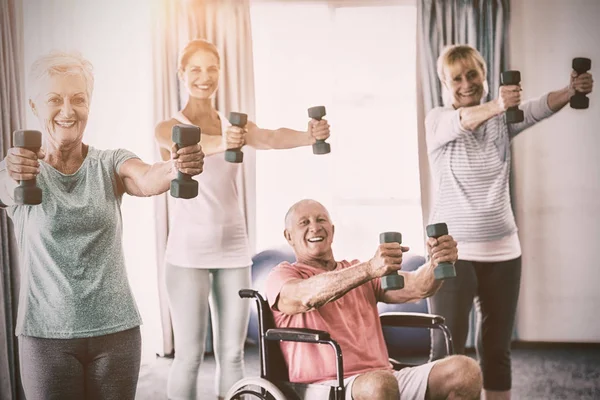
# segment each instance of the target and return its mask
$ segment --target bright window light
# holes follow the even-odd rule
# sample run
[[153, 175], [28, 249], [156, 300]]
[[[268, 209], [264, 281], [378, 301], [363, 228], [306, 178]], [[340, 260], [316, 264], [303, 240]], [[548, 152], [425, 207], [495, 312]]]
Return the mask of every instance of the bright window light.
[[331, 211], [336, 229], [334, 251], [337, 259], [368, 258], [374, 254], [380, 232], [391, 230], [402, 232], [404, 242], [414, 253], [423, 254], [424, 249], [418, 163], [416, 97], [416, 5], [370, 6], [329, 6], [324, 3], [255, 3], [251, 8], [256, 95], [257, 125], [269, 128], [287, 127], [306, 131], [308, 121], [307, 107], [325, 105], [332, 134], [330, 140], [332, 151], [329, 155], [313, 155], [310, 147], [284, 151], [257, 151], [256, 179], [257, 183], [257, 251], [287, 245], [283, 236], [283, 218], [290, 205], [303, 198], [313, 198], [321, 202]]

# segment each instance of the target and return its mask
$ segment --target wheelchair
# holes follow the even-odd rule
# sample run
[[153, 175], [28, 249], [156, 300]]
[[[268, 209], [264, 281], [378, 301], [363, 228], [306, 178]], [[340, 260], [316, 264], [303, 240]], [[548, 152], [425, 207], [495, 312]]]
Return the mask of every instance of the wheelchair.
[[[260, 377], [247, 377], [237, 382], [231, 387], [226, 396], [225, 400], [243, 400], [256, 398], [266, 400], [344, 400], [344, 388], [343, 355], [340, 347], [336, 341], [330, 337], [328, 332], [310, 329], [292, 328], [276, 328], [273, 316], [267, 301], [258, 291], [250, 289], [243, 289], [238, 292], [241, 298], [255, 299], [258, 310], [258, 339], [260, 366]], [[289, 382], [288, 371], [279, 345], [280, 341], [289, 341], [321, 344], [331, 346], [336, 355], [337, 386], [331, 386], [320, 384], [304, 384]], [[380, 314], [381, 326], [392, 327], [402, 327], [436, 329], [441, 330], [445, 338], [447, 355], [454, 354], [452, 339], [443, 317], [430, 314], [403, 312], [388, 312]], [[390, 362], [395, 370], [415, 365], [400, 362], [390, 358]]]

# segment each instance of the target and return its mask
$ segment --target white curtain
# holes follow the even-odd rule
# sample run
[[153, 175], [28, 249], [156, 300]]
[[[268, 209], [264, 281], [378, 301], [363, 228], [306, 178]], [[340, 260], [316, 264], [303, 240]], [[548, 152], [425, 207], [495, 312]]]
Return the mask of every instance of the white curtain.
[[[24, 88], [22, 74], [24, 61], [23, 50], [23, 22], [21, 5], [20, 1], [7, 0], [0, 3], [0, 160], [6, 156], [8, 150], [11, 146], [11, 137], [13, 130], [24, 128]], [[14, 233], [11, 224], [5, 211], [0, 210], [0, 366], [0, 399], [20, 399], [24, 398], [20, 384], [17, 341], [14, 333], [18, 301], [19, 271]]]

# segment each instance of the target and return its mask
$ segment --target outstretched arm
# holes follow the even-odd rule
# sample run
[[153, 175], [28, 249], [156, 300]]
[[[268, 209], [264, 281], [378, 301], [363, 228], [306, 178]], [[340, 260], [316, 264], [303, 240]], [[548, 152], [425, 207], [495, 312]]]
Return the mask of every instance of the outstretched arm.
[[549, 93], [548, 98], [548, 107], [554, 112], [558, 111], [568, 104], [571, 98], [576, 92], [580, 92], [584, 94], [587, 94], [591, 92], [593, 88], [593, 79], [591, 73], [584, 73], [579, 75], [573, 70], [570, 77], [570, 82], [568, 86], [562, 89]]
[[430, 111], [427, 116], [425, 121], [426, 129], [426, 137], [428, 152], [431, 153], [440, 148], [464, 135], [470, 134], [480, 126], [497, 115], [500, 114], [510, 107], [518, 105], [520, 101], [520, 94], [521, 88], [517, 85], [506, 85], [500, 87], [498, 98], [480, 105], [460, 108], [456, 110], [445, 108], [437, 108]]
[[255, 123], [249, 121], [246, 126], [247, 132], [245, 139], [247, 144], [257, 149], [287, 149], [311, 145], [318, 140], [326, 140], [330, 135], [330, 127], [327, 121], [323, 119], [319, 121], [313, 120], [309, 121], [307, 132], [293, 130], [286, 128], [280, 128], [275, 130], [271, 130], [258, 127]]
[[151, 165], [144, 162], [136, 158], [132, 158], [124, 162], [121, 166], [118, 173], [124, 184], [126, 192], [132, 196], [145, 197], [161, 194], [169, 190], [171, 180], [176, 178], [178, 170], [189, 175], [197, 175], [202, 172], [204, 155], [200, 144], [184, 147], [178, 150], [174, 144], [172, 150], [173, 159], [168, 161], [158, 162]]
[[275, 305], [282, 313], [290, 315], [307, 312], [320, 307], [341, 297], [351, 290], [367, 282], [372, 279], [380, 277], [388, 273], [397, 271], [401, 267], [402, 253], [409, 249], [397, 243], [387, 243], [380, 245], [375, 255], [371, 260], [337, 271], [332, 271], [316, 275], [307, 279], [294, 279], [284, 284], [280, 290], [278, 299]]

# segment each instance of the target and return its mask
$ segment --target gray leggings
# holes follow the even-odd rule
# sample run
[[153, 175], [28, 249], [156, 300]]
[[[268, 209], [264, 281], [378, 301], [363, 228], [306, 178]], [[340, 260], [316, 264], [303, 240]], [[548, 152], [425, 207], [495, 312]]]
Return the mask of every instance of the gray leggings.
[[[483, 374], [484, 388], [488, 390], [505, 391], [511, 389], [511, 372], [510, 349], [519, 292], [521, 275], [521, 257], [513, 260], [501, 262], [475, 262], [458, 260], [455, 265], [457, 274], [456, 278], [446, 280], [439, 291], [428, 300], [431, 313], [443, 316], [452, 334], [456, 354], [464, 354], [469, 327], [469, 316], [474, 300], [480, 323], [477, 327], [477, 335], [476, 348]], [[441, 359], [445, 354], [445, 348], [442, 334], [437, 330], [432, 330], [432, 360]]]
[[172, 400], [196, 400], [197, 390], [198, 371], [204, 355], [208, 324], [209, 304], [213, 329], [213, 342], [216, 361], [216, 371], [215, 390], [218, 396], [224, 397], [229, 388], [244, 376], [243, 352], [248, 326], [251, 302], [240, 298], [238, 292], [241, 288], [251, 288], [251, 274], [250, 267], [219, 269], [184, 268], [167, 264], [165, 274], [173, 327], [175, 347], [175, 359], [170, 369], [167, 388], [167, 397]]
[[140, 328], [136, 327], [125, 331], [96, 337], [69, 339], [50, 339], [25, 336], [19, 336], [19, 348], [20, 372], [26, 400], [101, 400], [134, 400], [138, 380], [141, 358], [141, 341]]

